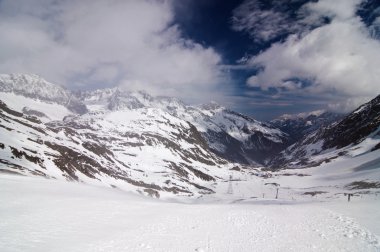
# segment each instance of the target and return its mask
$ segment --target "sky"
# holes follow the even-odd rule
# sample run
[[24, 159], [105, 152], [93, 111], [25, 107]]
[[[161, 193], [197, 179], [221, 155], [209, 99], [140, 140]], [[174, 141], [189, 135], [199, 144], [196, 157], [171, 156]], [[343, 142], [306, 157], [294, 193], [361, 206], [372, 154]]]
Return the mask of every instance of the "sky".
[[90, 90], [117, 86], [127, 90], [144, 90], [154, 95], [164, 95], [178, 97], [190, 104], [216, 101], [227, 107], [261, 120], [268, 120], [285, 113], [296, 113], [324, 109], [340, 112], [347, 112], [380, 94], [380, 0], [222, 0], [21, 0], [0, 0], [0, 73], [35, 73], [50, 81], [74, 90]]

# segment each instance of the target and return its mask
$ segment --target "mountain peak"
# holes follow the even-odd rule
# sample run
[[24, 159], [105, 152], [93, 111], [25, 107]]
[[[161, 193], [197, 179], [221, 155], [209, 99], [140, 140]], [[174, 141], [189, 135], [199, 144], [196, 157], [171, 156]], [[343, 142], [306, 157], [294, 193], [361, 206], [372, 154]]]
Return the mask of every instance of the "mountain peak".
[[224, 110], [225, 108], [216, 102], [215, 101], [211, 101], [211, 102], [199, 105], [201, 109], [213, 111], [218, 110]]
[[[305, 112], [294, 114], [284, 114], [277, 118], [280, 120], [299, 119], [304, 119], [310, 116], [314, 116], [318, 117], [327, 112], [326, 110], [314, 110], [316, 111]], [[275, 120], [277, 120], [276, 118]]]
[[14, 74], [0, 74], [0, 92], [12, 93], [26, 97], [51, 103], [55, 103], [60, 104], [66, 106], [70, 110], [76, 113], [81, 114], [85, 113], [87, 110], [85, 106], [78, 100], [74, 97], [72, 93], [63, 87], [59, 85], [51, 83], [47, 81], [41, 77], [35, 74], [24, 74], [16, 73]]
[[62, 86], [48, 82], [40, 76], [36, 74], [30, 74], [14, 73], [11, 74], [0, 74], [0, 86], [2, 89], [2, 91], [7, 88], [13, 91], [17, 90], [31, 93], [38, 89], [42, 89], [37, 91], [43, 91], [47, 92], [53, 90], [60, 91], [65, 89]]
[[362, 105], [352, 112], [352, 114], [357, 114], [363, 112], [361, 111], [369, 110], [373, 107], [377, 108], [380, 104], [380, 95], [377, 96], [375, 98], [368, 102]]
[[[318, 130], [311, 134], [306, 134], [297, 142], [293, 145], [287, 148], [278, 158], [276, 157], [273, 162], [275, 164], [279, 162], [283, 165], [285, 159], [288, 165], [297, 166], [312, 165], [316, 165], [327, 160], [331, 160], [343, 155], [351, 156], [358, 156], [376, 150], [380, 148], [379, 130], [380, 124], [380, 96], [377, 97], [355, 110], [351, 113], [329, 125], [323, 125]], [[296, 129], [295, 125], [290, 125], [292, 129]]]
[[342, 119], [343, 114], [334, 113], [323, 110], [317, 110], [315, 111], [307, 112], [295, 114], [285, 114], [269, 122], [272, 124], [272, 125], [280, 129], [288, 134], [292, 138], [291, 142], [293, 143], [301, 139], [303, 136], [315, 131], [322, 127], [325, 127], [332, 123], [336, 122]]

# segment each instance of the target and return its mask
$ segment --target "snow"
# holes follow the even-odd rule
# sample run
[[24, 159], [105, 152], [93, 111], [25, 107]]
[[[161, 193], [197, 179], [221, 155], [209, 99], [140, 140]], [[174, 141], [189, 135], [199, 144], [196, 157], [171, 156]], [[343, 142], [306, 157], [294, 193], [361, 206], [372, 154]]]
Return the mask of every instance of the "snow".
[[[323, 149], [324, 141], [326, 141], [322, 138], [316, 138], [316, 135], [318, 132], [310, 134], [303, 140], [290, 146], [285, 150], [280, 153], [286, 160], [296, 160], [291, 163], [294, 167], [300, 166], [299, 161], [297, 157], [302, 152], [303, 158], [308, 159], [309, 163], [318, 163], [323, 161], [325, 162], [329, 160], [341, 159], [341, 156], [345, 156], [347, 158], [355, 157], [367, 154], [373, 151], [380, 142], [380, 138], [379, 134], [380, 130], [380, 127], [375, 130], [360, 142], [358, 143], [353, 143], [347, 146], [340, 148], [333, 147], [328, 149]], [[302, 163], [301, 167], [305, 165]]]
[[344, 216], [350, 216], [346, 217], [346, 221], [350, 221], [354, 220], [359, 223], [365, 228], [369, 230], [375, 235], [379, 238], [380, 236], [380, 225], [379, 214], [380, 204], [379, 200], [366, 201], [365, 203], [358, 199], [355, 199], [348, 204], [346, 201], [336, 201], [327, 203], [325, 206], [328, 209], [336, 212], [340, 212]]
[[62, 87], [58, 85], [49, 82], [45, 80], [41, 77], [37, 75], [33, 74], [0, 74], [0, 81], [1, 87], [3, 92], [22, 92], [29, 95], [35, 95], [38, 97], [42, 97], [49, 100], [58, 100], [65, 99], [65, 100], [69, 99], [69, 92]]
[[41, 101], [37, 99], [28, 98], [24, 96], [11, 93], [0, 92], [0, 100], [4, 102], [10, 108], [17, 111], [21, 112], [23, 109], [25, 107], [29, 109], [44, 113], [47, 117], [38, 117], [43, 122], [48, 122], [54, 120], [62, 120], [66, 116], [74, 114], [68, 110], [65, 106], [55, 103], [49, 103], [45, 101]]
[[[177, 251], [380, 251], [379, 236], [378, 229], [370, 229], [379, 226], [379, 199], [359, 202], [354, 204], [341, 202], [331, 203], [288, 203], [281, 201], [254, 201], [247, 200], [241, 203], [228, 204], [227, 202], [215, 203], [207, 203], [197, 202], [190, 204], [154, 200], [116, 190], [65, 182], [7, 175], [0, 175], [0, 201], [0, 251], [8, 252], [25, 251]], [[370, 214], [372, 218], [373, 225], [363, 225], [363, 221]], [[347, 209], [352, 206], [355, 210], [354, 215]]]
[[[0, 148], [1, 163], [0, 172], [0, 251], [255, 251], [380, 251], [379, 238], [380, 232], [379, 189], [374, 188], [350, 190], [347, 185], [355, 181], [380, 182], [380, 150], [370, 152], [380, 141], [378, 130], [359, 144], [339, 149], [328, 149], [315, 156], [310, 156], [322, 149], [323, 140], [307, 146], [304, 152], [313, 161], [328, 160], [316, 167], [271, 172], [256, 166], [238, 166], [237, 170], [230, 169], [238, 164], [220, 162], [204, 146], [185, 139], [190, 133], [190, 121], [201, 132], [213, 131], [218, 132], [224, 131], [249, 147], [245, 141], [256, 132], [261, 132], [268, 140], [281, 143], [284, 133], [265, 124], [227, 110], [215, 104], [207, 108], [186, 106], [176, 99], [164, 97], [152, 97], [143, 92], [121, 94], [116, 88], [82, 94], [90, 113], [75, 117], [67, 108], [52, 101], [42, 101], [0, 91], [0, 98], [12, 109], [20, 111], [25, 107], [42, 112], [48, 116], [40, 119], [53, 125], [65, 125], [50, 120], [59, 120], [68, 115], [73, 115], [64, 122], [76, 124], [75, 135], [68, 134], [65, 127], [53, 132], [44, 124], [33, 123], [24, 118], [5, 113], [0, 133], [4, 148]], [[63, 182], [67, 179], [51, 158], [60, 154], [46, 145], [35, 144], [37, 140], [52, 142], [72, 149], [91, 158], [111, 171], [122, 171], [125, 177], [160, 187], [171, 186], [189, 191], [176, 194], [160, 189], [160, 201], [138, 195], [143, 188], [100, 172], [95, 174], [95, 179], [79, 171], [74, 174], [85, 184]], [[113, 152], [108, 158], [86, 149], [82, 144], [91, 141], [85, 134], [95, 134], [100, 144]], [[43, 157], [43, 166], [30, 162], [25, 157], [15, 158], [10, 147]], [[5, 175], [7, 171], [31, 176], [35, 170], [55, 180]], [[204, 180], [191, 171], [189, 167], [209, 175], [215, 180]], [[170, 166], [171, 162], [181, 166], [188, 175], [182, 176]], [[214, 142], [211, 146], [219, 150], [227, 148], [222, 142]], [[116, 99], [116, 109], [120, 104], [120, 110], [113, 110], [108, 106], [112, 99]], [[202, 162], [187, 153], [202, 157], [216, 164]], [[347, 203], [345, 193], [355, 193], [351, 203]], [[206, 192], [193, 184], [211, 189]], [[47, 93], [54, 95], [56, 87]], [[168, 143], [175, 143], [175, 147], [168, 147]], [[26, 170], [17, 170], [17, 164]], [[16, 165], [14, 170], [7, 162]], [[346, 155], [337, 155], [344, 150]], [[310, 195], [314, 192], [322, 192], [316, 195]]]
[[311, 144], [310, 144], [305, 147], [306, 155], [307, 156], [311, 156], [312, 154], [320, 152], [322, 149], [322, 145], [323, 147], [324, 140], [319, 140], [318, 142]]
[[[131, 111], [131, 116], [134, 113], [141, 113], [141, 109], [155, 109], [157, 114], [169, 114], [173, 116], [187, 121], [191, 123], [201, 132], [214, 131], [219, 132], [224, 131], [237, 140], [245, 143], [246, 147], [250, 148], [248, 143], [251, 135], [257, 132], [263, 133], [267, 139], [280, 144], [285, 134], [279, 130], [270, 127], [262, 123], [246, 117], [236, 114], [217, 104], [213, 103], [207, 105], [193, 106], [187, 106], [182, 102], [176, 98], [164, 97], [153, 97], [143, 91], [131, 92], [126, 92], [115, 89], [106, 89], [104, 90], [98, 90], [84, 94], [84, 102], [90, 111], [105, 111], [109, 108], [108, 104], [112, 104], [112, 110]], [[212, 147], [222, 152], [226, 147], [216, 142]], [[242, 130], [245, 127], [248, 131], [247, 133]]]
[[310, 116], [316, 116], [316, 117], [320, 116], [325, 113], [326, 113], [326, 110], [315, 110], [315, 111], [299, 113], [297, 114], [284, 114], [277, 119], [278, 120], [282, 120], [299, 119], [297, 118], [305, 119]]
[[[153, 184], [159, 188], [167, 187], [170, 182], [170, 188], [181, 188], [181, 193], [197, 197], [204, 189], [194, 186], [205, 186], [206, 182], [186, 167], [208, 174], [212, 177], [216, 176], [220, 177], [227, 176], [226, 171], [232, 166], [228, 164], [221, 166], [213, 154], [200, 145], [187, 140], [183, 137], [177, 137], [181, 134], [189, 135], [190, 124], [159, 109], [153, 108], [139, 108], [141, 109], [102, 112], [95, 111], [65, 120], [78, 124], [80, 128], [75, 129], [76, 135], [68, 134], [64, 127], [52, 132], [45, 124], [35, 124], [25, 119], [8, 114], [8, 119], [1, 122], [4, 127], [0, 127], [1, 142], [5, 147], [0, 149], [0, 155], [3, 160], [0, 164], [0, 170], [20, 173], [30, 176], [36, 175], [35, 171], [50, 177], [62, 180], [67, 180], [67, 172], [59, 168], [52, 157], [62, 155], [45, 144], [37, 144], [36, 141], [50, 142], [67, 147], [90, 158], [99, 164], [106, 166], [109, 172], [121, 172], [122, 176], [149, 184]], [[107, 186], [115, 186], [126, 191], [142, 191], [144, 188], [100, 171], [95, 174], [95, 179], [77, 170], [74, 175], [81, 181], [86, 183]], [[92, 142], [85, 134], [96, 134], [100, 145], [105, 147], [113, 153], [110, 160], [87, 149], [82, 143]], [[25, 157], [14, 158], [12, 148], [25, 151], [32, 156], [38, 155], [42, 160], [42, 165], [31, 162]], [[186, 179], [174, 171], [171, 163], [180, 165], [186, 174]], [[173, 191], [159, 191], [160, 198], [173, 197]], [[208, 164], [197, 161], [197, 156], [202, 156], [211, 162]], [[174, 148], [166, 147], [167, 143], [175, 143]], [[51, 122], [57, 125], [61, 122]], [[182, 158], [190, 154], [187, 159]], [[25, 120], [25, 124], [19, 123]], [[33, 101], [28, 101], [30, 105]]]
[[367, 109], [368, 106], [367, 105], [363, 105], [358, 108], [353, 112], [352, 111], [353, 114], [357, 114], [361, 112], [366, 109]]

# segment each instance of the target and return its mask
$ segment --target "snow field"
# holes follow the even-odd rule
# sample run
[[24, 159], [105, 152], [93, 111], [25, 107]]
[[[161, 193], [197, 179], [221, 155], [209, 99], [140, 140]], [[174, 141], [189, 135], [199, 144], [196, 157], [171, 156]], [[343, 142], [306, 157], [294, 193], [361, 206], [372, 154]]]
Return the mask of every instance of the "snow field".
[[[281, 201], [270, 201], [265, 204], [258, 202], [251, 204], [248, 200], [244, 204], [210, 203], [187, 204], [172, 202], [165, 202], [142, 197], [117, 190], [66, 182], [16, 176], [0, 175], [0, 202], [0, 251], [8, 252], [23, 251], [380, 251], [379, 237], [358, 223], [356, 219], [341, 213], [348, 205], [341, 202], [332, 205], [328, 203], [303, 203], [285, 204]], [[363, 211], [356, 211], [356, 217], [376, 213], [372, 221], [379, 222], [378, 202], [370, 202], [362, 201]]]

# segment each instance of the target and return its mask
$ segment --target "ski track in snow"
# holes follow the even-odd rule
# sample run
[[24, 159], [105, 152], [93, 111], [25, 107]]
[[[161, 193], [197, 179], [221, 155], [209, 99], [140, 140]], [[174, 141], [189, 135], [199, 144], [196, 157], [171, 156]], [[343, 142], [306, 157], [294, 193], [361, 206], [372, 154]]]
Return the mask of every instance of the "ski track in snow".
[[171, 203], [148, 199], [116, 190], [69, 183], [31, 178], [22, 178], [1, 175], [0, 180], [0, 202], [0, 251], [5, 252], [28, 251], [173, 251], [380, 251], [380, 246], [378, 237], [359, 225], [354, 219], [331, 210], [322, 203], [313, 203], [288, 205], [270, 204], [266, 205], [256, 204], [229, 204], [225, 203], [211, 204], [191, 204]]

